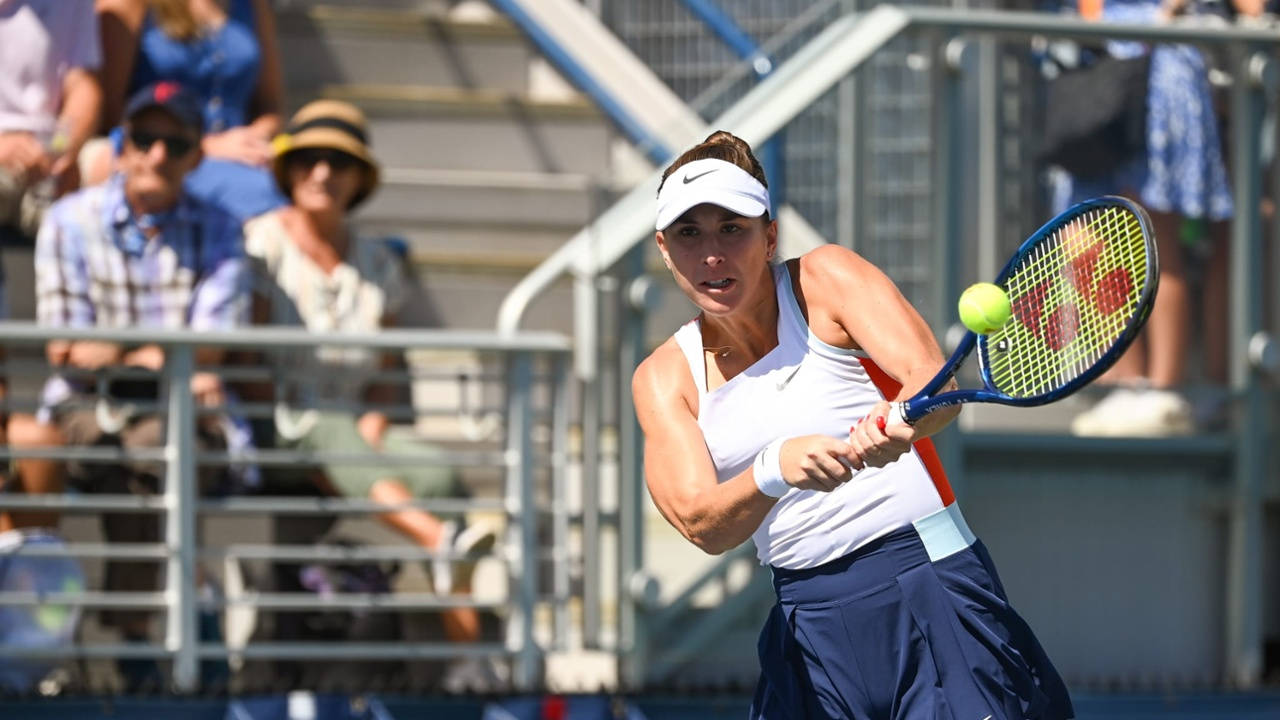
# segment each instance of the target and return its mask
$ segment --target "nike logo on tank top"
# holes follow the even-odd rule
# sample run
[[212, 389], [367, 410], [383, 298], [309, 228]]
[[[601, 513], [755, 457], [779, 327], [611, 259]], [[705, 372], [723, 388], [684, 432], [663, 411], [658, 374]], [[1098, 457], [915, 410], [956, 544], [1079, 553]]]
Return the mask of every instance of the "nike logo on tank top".
[[[699, 393], [699, 425], [721, 482], [744, 472], [764, 446], [776, 438], [823, 434], [846, 440], [849, 427], [867, 414], [884, 397], [866, 366], [872, 362], [865, 353], [831, 346], [811, 334], [795, 298], [785, 263], [772, 266], [779, 307], [778, 344], [774, 349], [720, 387], [708, 393], [700, 322], [696, 318], [680, 328], [674, 336], [686, 359]], [[915, 449], [887, 467], [857, 471], [852, 480], [829, 493], [792, 489], [781, 498], [753, 535], [761, 563], [792, 570], [813, 567], [843, 556], [866, 543], [943, 508], [943, 497]], [[945, 477], [936, 480], [945, 486]]]

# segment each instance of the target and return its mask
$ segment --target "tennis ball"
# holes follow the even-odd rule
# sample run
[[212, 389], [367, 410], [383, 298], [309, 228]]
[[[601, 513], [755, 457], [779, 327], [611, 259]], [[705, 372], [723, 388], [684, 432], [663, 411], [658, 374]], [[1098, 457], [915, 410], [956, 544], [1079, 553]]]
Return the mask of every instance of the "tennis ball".
[[960, 318], [965, 326], [974, 332], [985, 335], [994, 332], [1004, 325], [1011, 315], [1011, 305], [1007, 293], [997, 285], [990, 283], [976, 283], [967, 288], [960, 297], [958, 305]]

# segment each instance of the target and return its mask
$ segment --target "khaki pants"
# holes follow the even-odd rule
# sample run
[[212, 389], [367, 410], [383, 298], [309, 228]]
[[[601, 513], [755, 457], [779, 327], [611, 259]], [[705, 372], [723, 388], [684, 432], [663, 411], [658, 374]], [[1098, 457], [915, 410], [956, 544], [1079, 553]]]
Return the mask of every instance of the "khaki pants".
[[[359, 433], [354, 414], [340, 412], [320, 411], [309, 414], [312, 419], [304, 433], [292, 440], [282, 438], [276, 443], [283, 448], [335, 453], [369, 455], [368, 463], [325, 463], [323, 470], [336, 491], [346, 497], [367, 498], [374, 484], [381, 479], [397, 479], [405, 484], [413, 496], [420, 498], [445, 498], [462, 497], [464, 493], [455, 469], [444, 462], [444, 452], [428, 443], [400, 438], [389, 434], [384, 440], [384, 447], [380, 450], [369, 445]], [[426, 462], [416, 465], [379, 465], [378, 455], [407, 455], [428, 458]]]
[[[66, 466], [68, 487], [87, 493], [134, 495], [144, 496], [158, 494], [165, 474], [165, 462], [149, 460], [127, 460], [121, 463], [67, 461]], [[73, 447], [116, 447], [128, 450], [161, 448], [165, 442], [165, 419], [157, 415], [141, 415], [132, 419], [116, 435], [103, 432], [92, 409], [75, 409], [57, 414], [57, 422], [67, 445]], [[108, 543], [155, 543], [161, 540], [161, 514], [152, 512], [107, 513], [101, 516], [103, 532]], [[104, 587], [108, 590], [126, 592], [147, 592], [159, 589], [160, 563], [154, 560], [132, 561], [109, 561], [105, 565]], [[134, 629], [146, 621], [151, 611], [109, 610], [102, 613], [103, 625]], [[199, 494], [209, 494], [223, 478], [225, 468], [218, 466], [198, 468], [197, 477]], [[202, 428], [197, 432], [196, 445], [200, 450], [225, 449], [225, 440], [213, 430]]]

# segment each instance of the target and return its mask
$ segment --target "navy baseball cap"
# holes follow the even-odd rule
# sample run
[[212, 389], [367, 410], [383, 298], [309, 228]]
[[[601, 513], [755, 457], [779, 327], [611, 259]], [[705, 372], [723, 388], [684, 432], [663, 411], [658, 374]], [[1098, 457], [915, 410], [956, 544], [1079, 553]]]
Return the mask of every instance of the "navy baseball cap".
[[203, 115], [199, 99], [176, 82], [162, 81], [145, 86], [133, 94], [126, 105], [124, 114], [127, 121], [143, 111], [154, 108], [164, 110], [184, 125], [194, 129], [202, 135], [204, 127]]

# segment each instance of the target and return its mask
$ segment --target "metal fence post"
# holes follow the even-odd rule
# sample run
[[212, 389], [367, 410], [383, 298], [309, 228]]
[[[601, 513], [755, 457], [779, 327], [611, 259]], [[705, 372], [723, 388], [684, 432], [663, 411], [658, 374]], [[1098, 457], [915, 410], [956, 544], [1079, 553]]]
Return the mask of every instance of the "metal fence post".
[[644, 529], [647, 494], [644, 477], [643, 449], [644, 441], [629, 388], [630, 375], [647, 354], [646, 316], [655, 310], [659, 299], [657, 287], [645, 273], [643, 245], [628, 254], [624, 260], [628, 279], [618, 311], [620, 315], [618, 364], [624, 390], [619, 397], [618, 426], [619, 456], [618, 529], [618, 559], [617, 586], [619, 686], [626, 689], [643, 688], [648, 660], [648, 628], [644, 593], [637, 593], [635, 583], [645, 581]]
[[531, 418], [531, 358], [527, 352], [518, 351], [510, 354], [507, 381], [506, 460], [507, 468], [505, 503], [508, 516], [509, 576], [514, 604], [508, 630], [508, 647], [514, 653], [513, 684], [517, 690], [531, 690], [537, 682], [538, 654], [534, 634], [538, 563], [537, 542], [537, 510], [534, 501], [532, 463]]
[[554, 602], [553, 617], [555, 648], [562, 651], [567, 649], [570, 623], [569, 605], [572, 592], [571, 576], [570, 523], [568, 501], [567, 478], [569, 459], [568, 437], [571, 387], [569, 364], [564, 358], [557, 356], [551, 362], [550, 400], [552, 405], [551, 468], [552, 525], [553, 589]]
[[[941, 341], [953, 322], [955, 302], [959, 292], [960, 245], [963, 241], [961, 202], [961, 189], [964, 177], [960, 159], [964, 141], [961, 121], [962, 86], [961, 81], [965, 67], [965, 56], [971, 46], [967, 40], [940, 31], [934, 38], [933, 68], [934, 102], [932, 136], [934, 145], [933, 196], [934, 277], [937, 278], [934, 301], [931, 308], [932, 324]], [[958, 495], [963, 494], [963, 433], [954, 425], [939, 437], [938, 450], [953, 490]]]
[[165, 451], [166, 471], [164, 493], [166, 512], [165, 539], [167, 550], [166, 594], [168, 602], [165, 646], [174, 656], [172, 681], [178, 692], [194, 692], [199, 686], [196, 591], [195, 584], [196, 502], [195, 421], [194, 399], [189, 389], [194, 367], [194, 347], [179, 343], [168, 348], [166, 367], [169, 392]]
[[1260, 137], [1265, 106], [1261, 86], [1271, 62], [1264, 53], [1246, 46], [1240, 53], [1232, 95], [1232, 167], [1235, 204], [1230, 251], [1230, 384], [1240, 403], [1237, 423], [1234, 489], [1229, 518], [1225, 666], [1228, 681], [1246, 688], [1258, 684], [1262, 669], [1262, 550], [1263, 520], [1262, 499], [1266, 466], [1268, 410], [1259, 370], [1251, 365], [1247, 350], [1250, 338], [1262, 329], [1263, 310], [1261, 229], [1258, 209], [1261, 196]]

